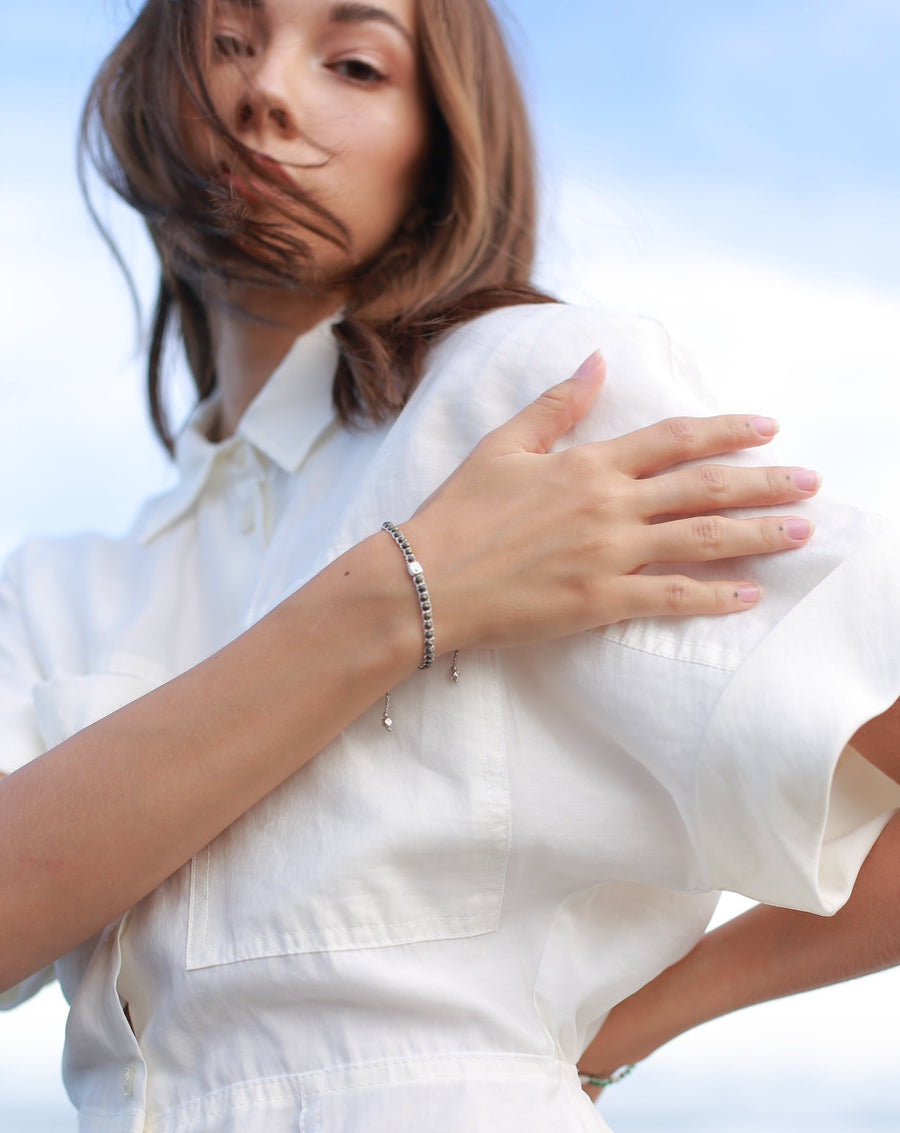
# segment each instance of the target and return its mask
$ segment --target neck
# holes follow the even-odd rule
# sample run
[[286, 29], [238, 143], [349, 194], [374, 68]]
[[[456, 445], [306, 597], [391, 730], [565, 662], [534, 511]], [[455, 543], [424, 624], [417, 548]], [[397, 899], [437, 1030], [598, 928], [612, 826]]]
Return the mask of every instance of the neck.
[[296, 338], [339, 309], [343, 296], [332, 291], [310, 296], [272, 289], [243, 287], [229, 295], [229, 302], [211, 302], [209, 307], [214, 347], [214, 359], [221, 406], [216, 439], [223, 440], [233, 434], [244, 412], [288, 352]]

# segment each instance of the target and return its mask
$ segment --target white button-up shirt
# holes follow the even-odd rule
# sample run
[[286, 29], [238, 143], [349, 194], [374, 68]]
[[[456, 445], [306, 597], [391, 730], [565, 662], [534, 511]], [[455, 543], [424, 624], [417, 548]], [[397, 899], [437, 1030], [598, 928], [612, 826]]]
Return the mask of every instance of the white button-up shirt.
[[[377, 705], [113, 926], [57, 963], [55, 971], [72, 1006], [63, 1072], [88, 1133], [422, 1133], [549, 1133], [606, 1128], [578, 1085], [573, 1064], [609, 1009], [690, 948], [703, 931], [721, 887], [763, 900], [829, 914], [846, 899], [855, 873], [900, 797], [893, 784], [843, 746], [861, 723], [885, 709], [900, 693], [900, 552], [881, 521], [819, 499], [803, 507], [819, 525], [810, 547], [740, 567], [767, 588], [760, 606], [737, 617], [644, 620], [533, 648], [462, 654], [458, 686], [440, 664], [393, 689], [393, 734], [383, 731]], [[329, 400], [336, 353], [328, 324], [300, 338], [227, 441], [214, 445], [204, 437], [213, 409], [202, 406], [178, 445], [180, 484], [146, 506], [128, 537], [30, 541], [11, 559], [0, 596], [0, 763], [7, 771], [211, 654], [387, 518], [401, 523], [486, 433], [602, 347], [610, 375], [596, 407], [566, 442], [608, 438], [672, 414], [706, 414], [716, 407], [682, 354], [656, 322], [556, 306], [496, 311], [452, 333], [434, 352], [422, 383], [395, 423], [359, 431], [338, 427]], [[48, 971], [6, 997], [9, 1004], [36, 989]], [[767, 448], [733, 459], [768, 464]]]

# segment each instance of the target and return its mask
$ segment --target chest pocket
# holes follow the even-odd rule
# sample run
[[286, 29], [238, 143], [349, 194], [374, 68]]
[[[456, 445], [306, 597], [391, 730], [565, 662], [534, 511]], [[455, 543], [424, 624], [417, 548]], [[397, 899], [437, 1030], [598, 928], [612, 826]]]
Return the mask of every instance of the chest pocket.
[[376, 705], [318, 756], [219, 836], [192, 863], [186, 966], [192, 969], [264, 957], [366, 948], [472, 936], [495, 930], [499, 919], [510, 836], [509, 804], [500, 707], [493, 656], [467, 653], [461, 682], [453, 686], [443, 665], [415, 674], [393, 692], [394, 733], [383, 730]]

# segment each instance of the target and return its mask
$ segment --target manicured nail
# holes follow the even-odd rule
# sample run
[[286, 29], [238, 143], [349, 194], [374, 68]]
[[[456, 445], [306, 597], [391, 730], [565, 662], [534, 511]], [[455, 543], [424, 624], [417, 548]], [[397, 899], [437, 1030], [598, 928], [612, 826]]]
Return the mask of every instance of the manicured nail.
[[797, 518], [791, 518], [784, 521], [780, 528], [791, 540], [799, 542], [807, 540], [813, 534], [813, 525], [808, 520]]
[[821, 485], [821, 477], [817, 472], [806, 469], [795, 469], [791, 474], [791, 478], [795, 487], [802, 492], [814, 492], [818, 490]]
[[736, 596], [743, 602], [748, 605], [756, 603], [759, 599], [761, 595], [761, 591], [758, 586], [750, 583], [744, 583], [739, 586], [736, 592]]
[[579, 367], [573, 376], [575, 379], [586, 383], [591, 382], [595, 379], [596, 369], [602, 359], [602, 352], [598, 350], [588, 357]]
[[750, 420], [750, 425], [758, 435], [768, 438], [773, 437], [780, 431], [780, 423], [775, 419], [767, 417], [755, 417]]

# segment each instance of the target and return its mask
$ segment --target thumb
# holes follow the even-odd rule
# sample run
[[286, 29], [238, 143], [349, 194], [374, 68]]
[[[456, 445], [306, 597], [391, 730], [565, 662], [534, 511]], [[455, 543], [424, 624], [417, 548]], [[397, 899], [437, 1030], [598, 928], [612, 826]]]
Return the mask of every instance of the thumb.
[[584, 417], [595, 401], [606, 375], [606, 365], [601, 353], [597, 351], [586, 359], [572, 377], [546, 391], [495, 432], [495, 436], [513, 450], [547, 454], [559, 439]]

